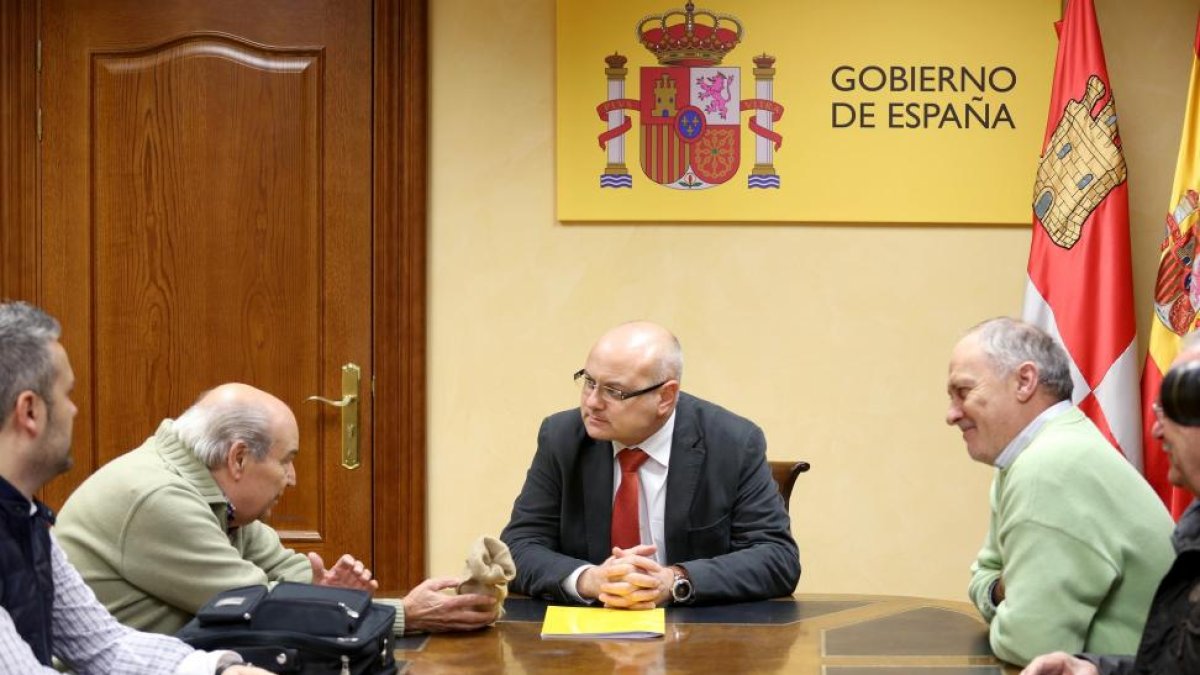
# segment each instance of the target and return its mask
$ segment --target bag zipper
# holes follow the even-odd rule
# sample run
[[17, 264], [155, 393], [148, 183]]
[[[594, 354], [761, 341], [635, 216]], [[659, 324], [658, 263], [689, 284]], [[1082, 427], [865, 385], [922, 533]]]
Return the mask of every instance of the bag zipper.
[[358, 619], [360, 615], [359, 612], [353, 609], [342, 602], [338, 602], [337, 604], [342, 607], [345, 612], [350, 618], [354, 619]]

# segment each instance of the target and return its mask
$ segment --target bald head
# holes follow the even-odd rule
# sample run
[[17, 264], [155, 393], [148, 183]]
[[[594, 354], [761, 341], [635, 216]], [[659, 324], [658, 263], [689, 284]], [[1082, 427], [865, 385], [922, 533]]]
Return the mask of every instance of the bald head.
[[664, 327], [648, 321], [636, 321], [620, 325], [612, 329], [599, 338], [589, 354], [589, 362], [594, 358], [608, 362], [622, 363], [628, 371], [647, 373], [654, 380], [681, 380], [683, 364], [682, 350], [678, 339]]
[[682, 367], [682, 353], [678, 340], [663, 327], [647, 322], [630, 322], [606, 332], [591, 349], [584, 368], [577, 376], [582, 382], [580, 411], [587, 432], [593, 439], [617, 441], [629, 447], [640, 443], [663, 426], [670, 417], [678, 400]]
[[228, 407], [257, 408], [271, 415], [277, 415], [294, 422], [294, 415], [289, 407], [283, 401], [271, 394], [246, 384], [240, 383], [227, 383], [218, 386], [201, 394], [193, 407], [217, 408]]
[[235, 442], [241, 441], [246, 444], [254, 458], [260, 460], [266, 457], [274, 443], [282, 442], [295, 446], [298, 442], [298, 431], [296, 419], [290, 408], [280, 399], [266, 392], [242, 383], [226, 383], [203, 393], [196, 402], [174, 421], [174, 431], [205, 465], [212, 468], [222, 463]]

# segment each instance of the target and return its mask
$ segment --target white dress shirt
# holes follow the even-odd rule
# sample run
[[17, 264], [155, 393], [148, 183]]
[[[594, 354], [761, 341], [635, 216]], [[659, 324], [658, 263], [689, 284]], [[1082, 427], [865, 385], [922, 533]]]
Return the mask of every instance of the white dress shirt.
[[[652, 544], [657, 548], [653, 558], [660, 564], [665, 564], [667, 560], [665, 533], [665, 518], [666, 486], [675, 419], [675, 412], [660, 429], [636, 446], [627, 446], [613, 440], [613, 497], [614, 501], [621, 482], [621, 469], [615, 455], [629, 447], [638, 447], [649, 456], [638, 470], [639, 486], [639, 527], [641, 544]], [[583, 565], [572, 572], [562, 583], [564, 591], [577, 602], [584, 603], [592, 602], [578, 595], [577, 584], [579, 576], [594, 565]]]

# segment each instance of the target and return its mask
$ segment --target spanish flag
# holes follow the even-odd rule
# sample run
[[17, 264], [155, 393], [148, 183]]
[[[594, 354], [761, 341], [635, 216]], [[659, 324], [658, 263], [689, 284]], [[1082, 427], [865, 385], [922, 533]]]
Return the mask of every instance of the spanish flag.
[[1200, 188], [1200, 157], [1198, 147], [1200, 135], [1200, 22], [1193, 44], [1193, 58], [1188, 98], [1173, 185], [1166, 215], [1156, 283], [1148, 353], [1142, 378], [1144, 445], [1147, 449], [1145, 461], [1145, 476], [1178, 519], [1193, 497], [1185, 490], [1171, 486], [1167, 480], [1168, 460], [1159, 443], [1150, 433], [1156, 420], [1151, 405], [1157, 400], [1162, 378], [1178, 352], [1183, 336], [1195, 330], [1198, 324], [1197, 309], [1200, 305], [1200, 272], [1197, 268], [1195, 229]]
[[1092, 0], [1070, 0], [1058, 28], [1059, 42], [1047, 125], [1032, 198], [1033, 226], [1023, 317], [1060, 339], [1070, 357], [1075, 402], [1115, 446], [1140, 470], [1142, 438], [1138, 381], [1126, 171], [1113, 96]]

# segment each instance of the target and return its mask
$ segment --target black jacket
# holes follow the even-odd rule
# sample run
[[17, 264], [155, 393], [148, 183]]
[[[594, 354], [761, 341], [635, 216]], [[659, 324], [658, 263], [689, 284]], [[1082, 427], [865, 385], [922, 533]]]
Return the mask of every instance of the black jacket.
[[[720, 407], [686, 394], [680, 394], [672, 439], [664, 518], [668, 563], [683, 565], [693, 581], [696, 604], [748, 601], [792, 594], [800, 576], [800, 561], [787, 513], [765, 459], [765, 438], [759, 426]], [[570, 602], [560, 585], [577, 566], [602, 563], [610, 554], [610, 530], [613, 496], [613, 455], [611, 442], [594, 440], [587, 435], [577, 408], [547, 417], [540, 430], [537, 449], [524, 486], [513, 507], [511, 518], [501, 537], [511, 548], [517, 571], [513, 590], [540, 598]]]
[[49, 666], [51, 661], [52, 630], [51, 626], [54, 590], [49, 529], [54, 520], [53, 514], [45, 505], [35, 501], [36, 510], [31, 514], [31, 503], [6, 480], [0, 477], [0, 605], [10, 616], [18, 632], [42, 664]]

